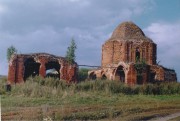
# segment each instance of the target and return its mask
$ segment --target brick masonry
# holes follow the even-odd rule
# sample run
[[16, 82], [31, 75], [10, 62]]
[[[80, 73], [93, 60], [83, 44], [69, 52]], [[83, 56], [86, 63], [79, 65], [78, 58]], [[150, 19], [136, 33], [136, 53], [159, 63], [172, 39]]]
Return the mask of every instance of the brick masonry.
[[45, 53], [37, 53], [33, 54], [17, 54], [12, 57], [9, 63], [8, 77], [8, 81], [12, 84], [16, 83], [20, 83], [25, 82], [28, 77], [33, 76], [39, 75], [43, 77], [46, 77], [46, 70], [49, 69], [56, 69], [59, 75], [58, 76], [59, 79], [65, 80], [69, 83], [70, 82], [77, 82], [77, 72], [78, 68], [76, 63], [74, 64], [69, 64], [65, 59], [65, 58], [49, 54]]
[[[173, 81], [177, 81], [176, 74], [174, 70], [165, 68], [166, 67], [161, 66], [156, 63], [157, 50], [157, 46], [150, 38], [146, 37], [142, 30], [136, 25], [134, 23], [130, 22], [123, 22], [116, 28], [112, 34], [112, 35], [102, 46], [101, 68], [101, 69], [89, 71], [88, 73], [90, 78], [94, 77], [99, 78], [105, 77], [108, 79], [121, 81], [128, 84], [142, 84], [152, 82]], [[137, 76], [138, 78], [137, 72], [134, 65], [136, 64], [137, 57], [140, 60], [144, 60], [146, 64], [145, 70], [143, 70], [142, 74], [142, 78], [141, 82], [138, 82]]]

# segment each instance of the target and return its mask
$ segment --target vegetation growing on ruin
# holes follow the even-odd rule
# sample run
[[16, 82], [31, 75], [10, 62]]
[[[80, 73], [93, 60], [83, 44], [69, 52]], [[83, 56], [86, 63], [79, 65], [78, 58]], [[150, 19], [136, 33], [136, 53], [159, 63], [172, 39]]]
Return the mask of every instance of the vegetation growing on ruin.
[[75, 61], [76, 56], [75, 55], [75, 51], [77, 48], [77, 46], [74, 39], [72, 39], [70, 45], [67, 49], [66, 56], [65, 56], [67, 60], [70, 64], [73, 64]]
[[140, 59], [136, 57], [136, 61], [134, 65], [135, 68], [137, 73], [137, 82], [141, 82], [143, 79], [142, 73], [146, 70], [146, 67], [147, 65], [144, 59]]
[[7, 60], [9, 61], [12, 55], [17, 53], [17, 49], [12, 45], [8, 48], [7, 49]]

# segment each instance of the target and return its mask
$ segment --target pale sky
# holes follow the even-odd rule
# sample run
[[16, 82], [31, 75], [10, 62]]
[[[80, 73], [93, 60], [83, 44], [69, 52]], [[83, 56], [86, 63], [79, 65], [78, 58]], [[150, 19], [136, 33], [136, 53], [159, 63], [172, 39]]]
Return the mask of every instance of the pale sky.
[[175, 69], [178, 76], [178, 80], [180, 80], [180, 0], [0, 0], [0, 75], [7, 75], [8, 67], [6, 56], [7, 48], [12, 45], [16, 47], [19, 53], [34, 53], [43, 52], [61, 56], [64, 56], [71, 40], [71, 38], [74, 38], [77, 44], [76, 59], [77, 63], [81, 65], [83, 64], [90, 65], [101, 65], [101, 46], [111, 35], [114, 29], [121, 23], [125, 21], [132, 21], [140, 27], [148, 37], [152, 39], [157, 45], [157, 62], [160, 61], [160, 64], [168, 68]]

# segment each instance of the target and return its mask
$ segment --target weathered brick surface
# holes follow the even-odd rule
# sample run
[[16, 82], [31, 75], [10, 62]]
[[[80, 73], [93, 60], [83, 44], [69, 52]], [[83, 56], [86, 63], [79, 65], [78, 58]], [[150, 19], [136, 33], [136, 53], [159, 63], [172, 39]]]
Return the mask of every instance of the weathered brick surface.
[[[89, 72], [89, 76], [94, 75], [96, 75], [96, 77], [101, 78], [103, 73], [104, 76], [105, 74], [108, 79], [115, 80], [120, 80], [120, 78], [124, 76], [125, 76], [125, 78], [124, 82], [128, 84], [135, 84], [140, 82], [137, 82], [137, 73], [134, 66], [135, 65], [137, 56], [138, 56], [140, 60], [144, 60], [146, 62], [147, 66], [143, 72], [142, 75], [143, 79], [141, 83], [143, 84], [146, 83], [153, 81], [177, 81], [176, 74], [174, 70], [168, 69], [163, 67], [156, 64], [157, 47], [155, 43], [149, 38], [145, 36], [143, 32], [138, 26], [131, 22], [124, 22], [117, 27], [112, 34], [112, 35], [102, 46], [101, 68], [101, 69], [96, 70], [92, 71]], [[121, 66], [124, 68], [120, 70], [117, 69]], [[117, 72], [121, 73], [121, 77], [119, 75], [118, 77]], [[102, 74], [98, 73], [101, 72]]]
[[[120, 40], [113, 40], [109, 39], [102, 47], [102, 66], [105, 66], [112, 63], [118, 63], [119, 61], [130, 62], [135, 62], [136, 60], [136, 50], [138, 49], [140, 53], [140, 59], [144, 59], [145, 60], [147, 64], [152, 65], [152, 64], [156, 64], [156, 44], [155, 44], [151, 42], [143, 42], [137, 43], [132, 41]], [[137, 41], [139, 41], [138, 39]]]
[[[50, 54], [44, 53], [38, 53], [34, 54], [17, 54], [12, 57], [9, 63], [8, 78], [8, 80], [11, 84], [16, 83], [20, 83], [25, 82], [25, 63], [28, 59], [32, 59], [35, 63], [40, 65], [36, 73], [36, 75], [41, 75], [39, 76], [45, 77], [46, 75], [46, 69], [47, 71], [46, 64], [49, 62], [54, 62], [58, 63], [60, 67], [58, 71], [60, 73], [60, 77], [58, 78], [65, 80], [69, 83], [70, 82], [77, 82], [77, 71], [78, 69], [77, 64], [72, 64], [74, 65], [69, 64], [63, 57], [55, 56]], [[57, 67], [55, 66], [54, 66], [55, 68]], [[34, 70], [35, 72], [35, 69]]]

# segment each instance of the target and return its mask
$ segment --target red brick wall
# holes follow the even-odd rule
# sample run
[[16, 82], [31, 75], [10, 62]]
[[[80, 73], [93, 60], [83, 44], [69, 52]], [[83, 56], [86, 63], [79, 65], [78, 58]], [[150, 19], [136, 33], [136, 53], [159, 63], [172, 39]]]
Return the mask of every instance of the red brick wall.
[[105, 43], [102, 48], [102, 66], [104, 66], [108, 64], [111, 64], [113, 61], [113, 44], [114, 46], [113, 42], [109, 42], [109, 41]]
[[[102, 66], [106, 66], [106, 65], [114, 63], [116, 64], [120, 61], [129, 62], [136, 62], [136, 48], [139, 48], [140, 54], [140, 59], [143, 60], [141, 59], [145, 60], [148, 65], [152, 65], [156, 64], [156, 44], [150, 42], [146, 42], [138, 43], [130, 41], [130, 42], [123, 40], [108, 40], [110, 41], [106, 41], [104, 45], [103, 43], [102, 50]], [[135, 40], [138, 41], [140, 40]]]
[[52, 60], [52, 61], [56, 60], [60, 65], [60, 71], [59, 69], [60, 75], [60, 79], [66, 80], [68, 83], [71, 82], [77, 82], [77, 71], [78, 69], [77, 64], [72, 64], [74, 65], [68, 64], [68, 62], [62, 57], [58, 57], [53, 55], [47, 54], [43, 54], [45, 53], [39, 54], [40, 53], [36, 54], [24, 55], [22, 54], [16, 55], [13, 57], [11, 59], [9, 63], [8, 78], [8, 80], [11, 84], [16, 83], [21, 83], [25, 81], [24, 78], [24, 73], [25, 69], [24, 67], [24, 63], [27, 58], [34, 58], [34, 60], [38, 63], [40, 63], [39, 74], [40, 76], [45, 77], [46, 75], [46, 69], [45, 65], [47, 62]]
[[155, 80], [164, 81], [177, 81], [177, 79], [176, 74], [174, 70], [167, 69], [161, 66], [157, 65], [156, 61], [157, 57], [157, 46], [152, 40], [145, 36], [143, 32], [138, 26], [131, 22], [125, 22], [121, 24], [114, 30], [114, 31], [112, 35], [109, 40], [106, 41], [102, 46], [102, 52], [101, 63], [102, 69], [91, 71], [91, 72], [95, 74], [100, 78], [98, 72], [102, 70], [108, 70], [104, 72], [107, 76], [109, 80], [110, 79], [116, 80], [116, 76], [113, 74], [116, 72], [108, 71], [109, 70], [115, 70], [117, 69], [119, 65], [123, 64], [122, 67], [127, 68], [125, 71], [125, 83], [132, 84], [136, 84], [137, 82], [137, 74], [134, 65], [136, 62], [136, 50], [138, 47], [140, 55], [140, 60], [144, 60], [146, 62], [147, 66], [146, 70], [142, 73], [143, 79], [143, 83], [146, 83], [150, 81], [151, 76], [151, 72], [155, 72], [156, 73], [155, 78]]

